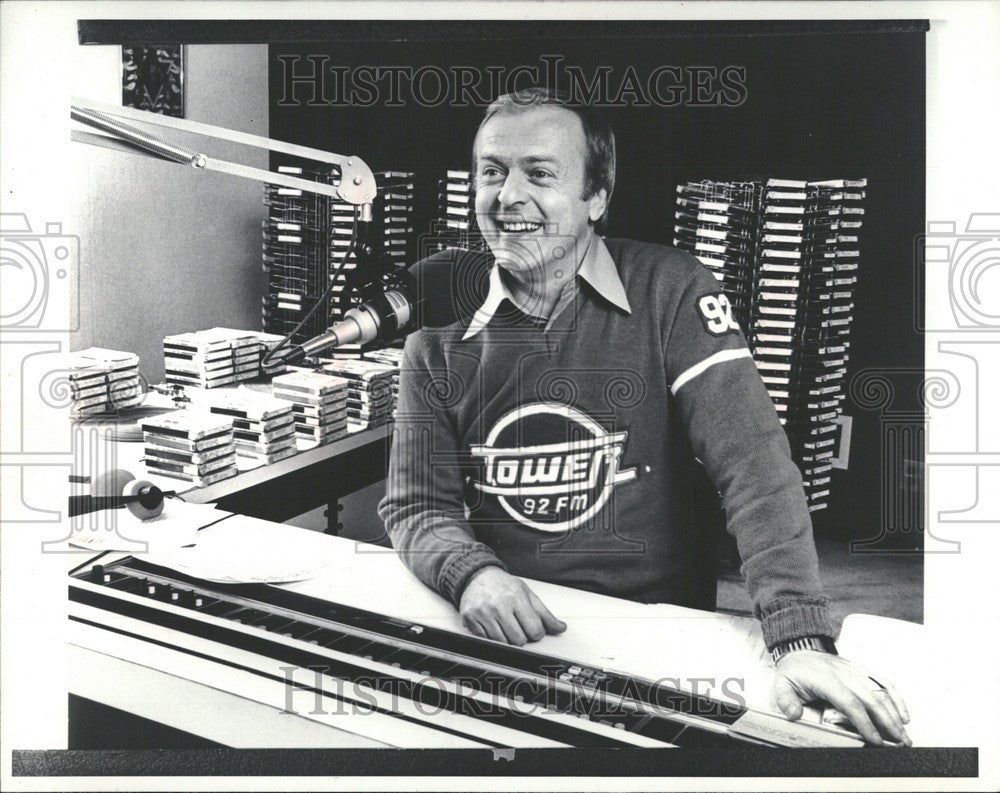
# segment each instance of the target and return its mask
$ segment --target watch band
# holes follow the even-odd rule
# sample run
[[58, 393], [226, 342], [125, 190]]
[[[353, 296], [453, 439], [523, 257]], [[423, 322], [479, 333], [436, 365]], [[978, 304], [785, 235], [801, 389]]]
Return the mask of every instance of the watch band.
[[807, 636], [780, 643], [770, 650], [772, 660], [775, 664], [781, 658], [789, 653], [800, 650], [812, 650], [834, 655], [839, 655], [832, 639], [825, 636]]

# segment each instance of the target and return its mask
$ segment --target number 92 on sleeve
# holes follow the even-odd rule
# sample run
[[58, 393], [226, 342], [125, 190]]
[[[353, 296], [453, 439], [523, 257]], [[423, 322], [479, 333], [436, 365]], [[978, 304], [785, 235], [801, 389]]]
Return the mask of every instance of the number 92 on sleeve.
[[728, 298], [724, 293], [706, 295], [699, 298], [697, 302], [698, 311], [706, 330], [710, 333], [717, 336], [736, 331], [740, 329], [732, 314], [732, 307]]

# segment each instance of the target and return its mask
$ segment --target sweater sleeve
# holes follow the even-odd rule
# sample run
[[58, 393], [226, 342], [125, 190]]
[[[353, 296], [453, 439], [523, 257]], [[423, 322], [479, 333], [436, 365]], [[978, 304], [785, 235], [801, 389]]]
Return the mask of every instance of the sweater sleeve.
[[818, 562], [801, 474], [791, 458], [788, 441], [738, 325], [731, 318], [727, 303], [715, 278], [700, 266], [682, 293], [665, 344], [665, 366], [671, 390], [696, 454], [722, 496], [728, 529], [737, 540], [749, 592], [768, 647], [807, 635], [834, 636], [819, 578]]
[[429, 351], [436, 345], [429, 331], [409, 335], [405, 345], [399, 380], [399, 391], [386, 491], [378, 510], [394, 547], [404, 562], [419, 579], [458, 607], [464, 588], [473, 574], [486, 566], [505, 567], [490, 548], [476, 540], [466, 519], [463, 495], [465, 483], [458, 441], [453, 424], [442, 403], [450, 400], [463, 384], [453, 382], [442, 362], [431, 367], [427, 364]]

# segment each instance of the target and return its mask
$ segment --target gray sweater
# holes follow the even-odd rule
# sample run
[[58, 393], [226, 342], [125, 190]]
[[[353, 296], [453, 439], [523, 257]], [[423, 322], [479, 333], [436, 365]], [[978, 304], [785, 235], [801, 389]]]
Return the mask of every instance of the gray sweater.
[[620, 281], [628, 308], [579, 276], [574, 302], [541, 329], [507, 303], [472, 335], [469, 319], [412, 334], [406, 341], [387, 490], [379, 509], [395, 549], [420, 579], [457, 605], [469, 577], [484, 566], [499, 565], [514, 574], [640, 601], [693, 605], [691, 572], [706, 543], [701, 515], [691, 496], [701, 463], [722, 496], [728, 530], [736, 537], [750, 594], [768, 646], [805, 635], [834, 635], [822, 591], [801, 475], [790, 458], [787, 439], [738, 327], [730, 319], [717, 281], [693, 256], [672, 248], [620, 240], [599, 243], [604, 277]]

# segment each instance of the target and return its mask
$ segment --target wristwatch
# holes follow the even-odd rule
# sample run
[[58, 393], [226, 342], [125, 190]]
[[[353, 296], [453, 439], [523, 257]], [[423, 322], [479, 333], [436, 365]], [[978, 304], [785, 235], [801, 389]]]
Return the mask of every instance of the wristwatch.
[[824, 636], [807, 636], [783, 642], [778, 644], [770, 650], [771, 658], [774, 663], [787, 654], [799, 650], [812, 650], [834, 655], [839, 655], [834, 642], [831, 638]]

